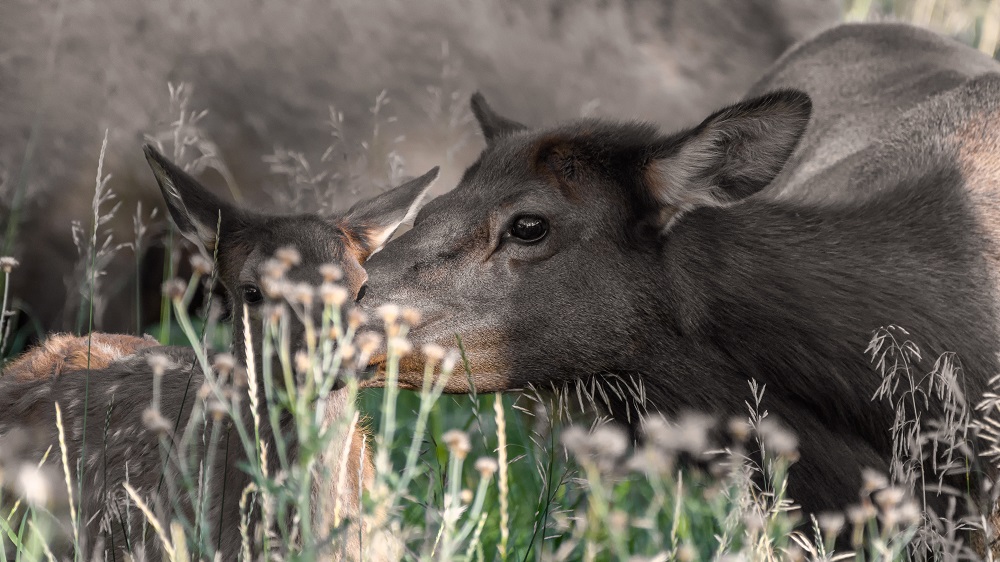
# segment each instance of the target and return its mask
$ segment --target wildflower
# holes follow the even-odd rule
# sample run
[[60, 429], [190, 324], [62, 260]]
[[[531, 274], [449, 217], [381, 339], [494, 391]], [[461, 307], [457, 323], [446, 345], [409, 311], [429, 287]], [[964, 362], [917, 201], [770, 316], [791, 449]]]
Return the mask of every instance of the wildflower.
[[480, 457], [475, 464], [475, 469], [480, 473], [482, 478], [485, 479], [491, 478], [499, 468], [497, 461], [491, 457]]
[[262, 281], [261, 286], [266, 296], [270, 299], [275, 300], [279, 300], [284, 298], [292, 292], [292, 285], [288, 282], [282, 279], [265, 277]]
[[187, 288], [186, 281], [176, 278], [167, 281], [163, 285], [162, 292], [169, 298], [174, 301], [179, 301], [183, 298]]
[[208, 382], [204, 382], [199, 388], [197, 395], [198, 400], [203, 401], [207, 400], [212, 393], [212, 387]]
[[312, 304], [314, 295], [314, 290], [312, 286], [307, 283], [298, 283], [293, 286], [289, 300], [303, 305], [308, 306]]
[[401, 317], [406, 324], [412, 327], [420, 323], [421, 316], [420, 312], [416, 309], [412, 308], [404, 308], [401, 313]]
[[379, 334], [372, 332], [362, 332], [354, 339], [360, 351], [362, 357], [369, 357], [376, 352], [381, 344], [381, 337]]
[[26, 464], [18, 471], [17, 483], [20, 493], [29, 504], [36, 506], [47, 506], [51, 499], [51, 485], [49, 479], [46, 477], [41, 468], [33, 464]]
[[379, 307], [377, 310], [386, 326], [395, 324], [400, 315], [400, 310], [398, 306], [391, 304], [387, 304]]
[[168, 368], [172, 366], [170, 359], [164, 354], [157, 353], [149, 356], [147, 363], [153, 371], [154, 376], [162, 376]]
[[347, 324], [349, 328], [356, 329], [367, 322], [365, 314], [356, 308], [351, 308], [347, 313]]
[[455, 366], [460, 358], [460, 355], [458, 351], [453, 349], [446, 354], [442, 361], [441, 365], [441, 369], [443, 373], [450, 373], [454, 370]]
[[307, 373], [311, 368], [312, 362], [307, 352], [299, 350], [295, 355], [295, 367], [297, 372], [302, 373]]
[[404, 356], [410, 353], [413, 348], [412, 344], [405, 338], [399, 336], [388, 339], [388, 349], [400, 356]]
[[431, 343], [423, 345], [422, 349], [426, 362], [433, 367], [445, 357], [445, 349], [436, 344]]
[[842, 529], [845, 523], [845, 518], [844, 514], [837, 512], [829, 512], [818, 515], [817, 522], [825, 537], [832, 537], [837, 535]]
[[319, 267], [319, 271], [325, 283], [333, 283], [339, 281], [343, 278], [343, 271], [337, 265], [326, 263], [328, 264], [323, 264]]
[[338, 307], [344, 304], [348, 297], [348, 291], [341, 286], [332, 284], [333, 283], [325, 282], [319, 287], [319, 292], [322, 302], [327, 306], [334, 306]]
[[172, 430], [172, 426], [166, 418], [162, 416], [158, 409], [148, 408], [143, 413], [142, 420], [145, 427], [149, 430], [161, 436], [165, 436]]
[[856, 527], [861, 526], [876, 516], [876, 512], [874, 508], [871, 504], [866, 503], [861, 505], [850, 505], [846, 510], [847, 517], [851, 524]]
[[917, 503], [912, 501], [906, 501], [901, 504], [897, 510], [900, 521], [906, 526], [919, 524], [923, 519], [923, 514], [921, 509]]
[[451, 453], [460, 459], [464, 459], [471, 450], [471, 443], [467, 434], [460, 430], [454, 429], [448, 431], [442, 435], [442, 440], [445, 442]]
[[615, 426], [602, 425], [590, 433], [578, 426], [573, 426], [563, 431], [562, 438], [563, 443], [581, 464], [588, 463], [595, 463], [598, 469], [604, 472], [609, 472], [626, 451], [628, 446], [628, 441], [624, 431]]
[[669, 452], [685, 452], [695, 456], [702, 456], [709, 448], [708, 432], [713, 423], [712, 418], [702, 414], [688, 413], [683, 415], [676, 425], [672, 425], [661, 416], [651, 416], [644, 419], [642, 423], [643, 431], [649, 438], [651, 442]]
[[2, 269], [4, 273], [9, 273], [15, 268], [19, 266], [19, 260], [9, 256], [5, 256], [0, 258], [0, 269]]
[[349, 343], [342, 345], [339, 349], [343, 360], [348, 361], [354, 357], [356, 350], [355, 346]]
[[728, 429], [731, 436], [739, 442], [744, 442], [749, 438], [751, 430], [751, 426], [744, 418], [734, 417], [729, 420], [728, 425]]
[[208, 401], [207, 408], [214, 421], [218, 422], [224, 419], [228, 413], [226, 405], [216, 398], [213, 398]]
[[299, 265], [301, 262], [301, 255], [296, 248], [290, 246], [286, 246], [278, 249], [275, 253], [275, 258], [284, 264], [288, 268]]
[[211, 274], [214, 268], [212, 262], [202, 255], [200, 254], [196, 254], [191, 257], [190, 262], [191, 265], [194, 270], [201, 275], [206, 276]]
[[797, 457], [798, 439], [793, 433], [787, 430], [776, 422], [768, 418], [764, 418], [758, 425], [758, 433], [763, 443], [764, 447], [776, 455], [792, 459], [793, 460]]
[[220, 353], [213, 357], [213, 368], [221, 374], [227, 374], [232, 372], [236, 365], [235, 357], [228, 353]]
[[871, 468], [864, 468], [862, 471], [862, 494], [867, 494], [880, 489], [887, 487], [889, 483], [885, 475]]
[[469, 489], [463, 489], [460, 493], [460, 499], [462, 503], [466, 504], [471, 503], [474, 498], [473, 492]]
[[905, 494], [902, 489], [894, 487], [888, 487], [877, 492], [874, 496], [875, 502], [884, 510], [894, 509], [904, 500]]
[[265, 260], [261, 266], [261, 272], [265, 279], [276, 280], [283, 278], [288, 268], [283, 262], [272, 258], [272, 259]]
[[626, 468], [635, 472], [640, 472], [651, 475], [663, 475], [671, 472], [674, 465], [674, 458], [658, 447], [647, 446], [643, 446], [635, 451], [633, 455], [626, 464]]

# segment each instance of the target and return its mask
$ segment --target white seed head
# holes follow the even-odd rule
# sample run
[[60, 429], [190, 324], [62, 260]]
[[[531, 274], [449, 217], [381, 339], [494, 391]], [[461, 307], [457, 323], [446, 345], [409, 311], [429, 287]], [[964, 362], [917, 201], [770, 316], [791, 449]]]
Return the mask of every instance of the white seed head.
[[884, 474], [874, 469], [868, 468], [864, 468], [862, 471], [862, 493], [866, 494], [887, 487], [889, 484], [888, 480]]
[[474, 498], [473, 492], [469, 489], [463, 489], [460, 493], [460, 501], [465, 504], [471, 503]]
[[837, 512], [828, 512], [820, 514], [817, 518], [817, 522], [821, 530], [825, 536], [836, 536], [844, 526], [845, 522], [845, 517], [843, 513]]
[[149, 356], [147, 360], [147, 363], [153, 371], [154, 376], [161, 376], [165, 373], [167, 369], [171, 368], [172, 364], [170, 360], [165, 354], [156, 353]]
[[496, 473], [499, 468], [497, 460], [491, 457], [480, 457], [475, 464], [475, 469], [480, 473], [482, 478], [487, 479], [492, 477]]
[[211, 275], [214, 268], [212, 262], [204, 256], [200, 254], [195, 254], [190, 259], [190, 263], [193, 269], [201, 275], [206, 276]]
[[226, 405], [216, 398], [212, 397], [207, 404], [207, 410], [216, 422], [220, 421], [225, 418], [228, 413]]
[[12, 257], [8, 256], [0, 257], [0, 267], [5, 273], [9, 273], [15, 268], [19, 266], [18, 260]]
[[683, 543], [680, 547], [677, 552], [677, 558], [678, 562], [692, 562], [698, 558], [698, 554], [694, 547], [688, 543]]
[[162, 416], [158, 409], [148, 408], [143, 413], [142, 420], [145, 427], [152, 432], [162, 436], [170, 433], [172, 426], [166, 418]]
[[301, 255], [297, 249], [291, 246], [286, 246], [278, 249], [275, 253], [275, 258], [286, 265], [286, 267], [296, 266], [301, 263]]
[[289, 268], [285, 263], [277, 259], [271, 258], [272, 259], [265, 260], [261, 266], [261, 273], [266, 280], [276, 281], [283, 278]]
[[905, 498], [905, 493], [902, 489], [895, 487], [888, 487], [877, 492], [874, 496], [875, 501], [882, 509], [887, 510], [897, 507]]
[[312, 363], [307, 352], [299, 350], [295, 355], [294, 359], [296, 371], [299, 373], [306, 373], [310, 371], [312, 366]]
[[233, 355], [226, 353], [220, 353], [213, 357], [213, 368], [221, 374], [227, 374], [233, 371], [236, 365], [236, 361]]
[[359, 349], [362, 356], [369, 357], [376, 352], [381, 344], [382, 339], [380, 335], [374, 332], [367, 331], [361, 333], [356, 336], [355, 341]]
[[313, 287], [307, 283], [299, 283], [294, 285], [289, 300], [307, 306], [312, 304], [315, 293]]
[[388, 346], [389, 350], [401, 356], [408, 355], [413, 349], [412, 344], [405, 338], [396, 336], [398, 337], [393, 337], [388, 340]]
[[458, 362], [461, 358], [460, 354], [457, 350], [453, 349], [448, 351], [442, 360], [441, 367], [442, 372], [447, 374], [452, 372]]
[[412, 327], [418, 325], [420, 321], [421, 317], [420, 312], [416, 309], [407, 307], [403, 309], [401, 313], [401, 317], [406, 324]]
[[377, 312], [387, 326], [395, 324], [399, 318], [400, 314], [400, 310], [399, 307], [393, 304], [386, 304], [378, 307]]
[[422, 346], [422, 351], [427, 362], [433, 366], [440, 362], [444, 357], [446, 352], [444, 348], [436, 344], [430, 343]]
[[319, 289], [319, 293], [323, 303], [327, 306], [341, 307], [347, 300], [348, 296], [348, 292], [344, 287], [328, 282], [324, 282]]
[[319, 267], [319, 271], [325, 283], [334, 283], [341, 280], [343, 277], [343, 272], [340, 267], [334, 264], [326, 263], [328, 264], [323, 264]]
[[346, 315], [348, 327], [355, 330], [368, 321], [366, 315], [357, 308], [351, 308]]
[[471, 443], [467, 434], [463, 431], [457, 429], [453, 429], [446, 432], [442, 435], [442, 439], [449, 449], [452, 454], [461, 459], [465, 458], [471, 450]]
[[20, 493], [28, 503], [34, 506], [47, 506], [50, 502], [52, 498], [52, 494], [51, 483], [42, 470], [37, 465], [30, 463], [26, 463], [19, 470], [17, 476], [17, 486]]
[[745, 442], [750, 436], [752, 429], [747, 420], [739, 417], [732, 417], [728, 423], [728, 429], [731, 436], [739, 442]]
[[165, 282], [163, 285], [163, 293], [169, 298], [174, 301], [179, 301], [183, 298], [187, 288], [187, 284], [183, 279], [175, 278]]

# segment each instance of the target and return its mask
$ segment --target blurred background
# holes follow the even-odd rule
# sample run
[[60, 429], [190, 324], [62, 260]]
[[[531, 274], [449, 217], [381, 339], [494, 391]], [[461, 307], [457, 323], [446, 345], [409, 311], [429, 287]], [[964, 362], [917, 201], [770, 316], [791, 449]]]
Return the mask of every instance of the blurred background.
[[[15, 313], [2, 355], [12, 354], [48, 330], [147, 332], [169, 340], [169, 309], [162, 306], [159, 289], [164, 277], [185, 273], [184, 247], [165, 219], [159, 193], [139, 150], [143, 140], [153, 140], [219, 195], [259, 208], [330, 213], [438, 164], [444, 168], [436, 193], [450, 189], [483, 146], [468, 111], [468, 95], [479, 89], [499, 111], [531, 125], [588, 115], [646, 119], [671, 129], [693, 124], [716, 107], [735, 101], [789, 45], [840, 21], [899, 19], [934, 29], [995, 55], [1000, 37], [1000, 0], [482, 0], [359, 0], [272, 2], [260, 0], [127, 2], [88, 0], [2, 0], [0, 10], [0, 253], [21, 261], [4, 288]], [[100, 175], [97, 168], [106, 133], [107, 143]]]

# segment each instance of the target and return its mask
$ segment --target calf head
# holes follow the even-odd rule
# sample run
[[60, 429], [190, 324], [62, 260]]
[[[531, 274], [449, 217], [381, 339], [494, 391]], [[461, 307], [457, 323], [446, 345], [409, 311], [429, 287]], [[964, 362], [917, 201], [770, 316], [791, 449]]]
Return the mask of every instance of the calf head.
[[[684, 303], [664, 289], [666, 250], [674, 231], [691, 215], [715, 208], [738, 205], [763, 189], [781, 169], [806, 128], [812, 106], [807, 95], [793, 91], [779, 91], [720, 110], [689, 130], [664, 136], [649, 124], [586, 120], [536, 131], [496, 114], [477, 93], [471, 104], [488, 145], [454, 190], [430, 202], [417, 216], [413, 227], [367, 263], [370, 284], [363, 305], [374, 307], [388, 302], [419, 308], [425, 320], [410, 332], [415, 344], [454, 345], [456, 333], [463, 338], [478, 391], [497, 391], [603, 373], [648, 371], [650, 358], [663, 357], [685, 330]], [[422, 367], [416, 354], [402, 361], [400, 382], [409, 387], [420, 387]], [[453, 377], [446, 390], [466, 392], [466, 377]]]
[[[234, 350], [239, 358], [245, 357], [243, 307], [248, 307], [253, 342], [262, 342], [262, 319], [266, 297], [292, 296], [302, 301], [318, 300], [315, 289], [325, 281], [334, 281], [348, 292], [343, 298], [344, 305], [351, 304], [364, 293], [367, 276], [362, 266], [371, 255], [381, 249], [398, 227], [416, 213], [438, 172], [437, 167], [422, 176], [378, 196], [358, 203], [342, 214], [323, 218], [315, 214], [275, 215], [238, 207], [218, 199], [189, 175], [148, 145], [144, 149], [172, 218], [179, 231], [207, 256], [217, 256], [218, 277], [225, 289], [234, 315]], [[290, 341], [299, 346], [304, 342], [302, 322], [291, 322]], [[317, 304], [308, 307], [317, 319], [322, 312], [323, 305]]]

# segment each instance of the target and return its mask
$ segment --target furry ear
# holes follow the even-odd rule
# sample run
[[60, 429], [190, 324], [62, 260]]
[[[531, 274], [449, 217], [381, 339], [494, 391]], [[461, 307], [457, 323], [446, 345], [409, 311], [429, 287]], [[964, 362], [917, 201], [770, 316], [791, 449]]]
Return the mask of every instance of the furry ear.
[[358, 262], [363, 263], [387, 243], [399, 226], [412, 220], [423, 205], [428, 191], [438, 177], [439, 167], [434, 167], [422, 176], [409, 181], [378, 196], [357, 203], [349, 209], [342, 219], [341, 225], [351, 238]]
[[145, 144], [143, 148], [147, 161], [153, 172], [173, 221], [181, 233], [190, 240], [207, 256], [211, 256], [215, 246], [221, 213], [224, 221], [240, 220], [243, 214], [238, 208], [217, 198], [196, 180], [161, 154], [151, 144]]
[[476, 118], [487, 144], [492, 143], [495, 139], [506, 136], [518, 131], [527, 129], [526, 126], [497, 114], [489, 105], [481, 93], [475, 92], [471, 98], [470, 102], [472, 111]]
[[792, 90], [780, 90], [727, 107], [715, 113], [693, 129], [665, 139], [655, 151], [655, 156], [646, 169], [646, 179], [653, 198], [672, 212], [664, 214], [672, 221], [688, 210], [701, 206], [723, 206], [736, 203], [760, 191], [776, 177], [794, 151], [809, 122], [812, 105], [806, 93]]

